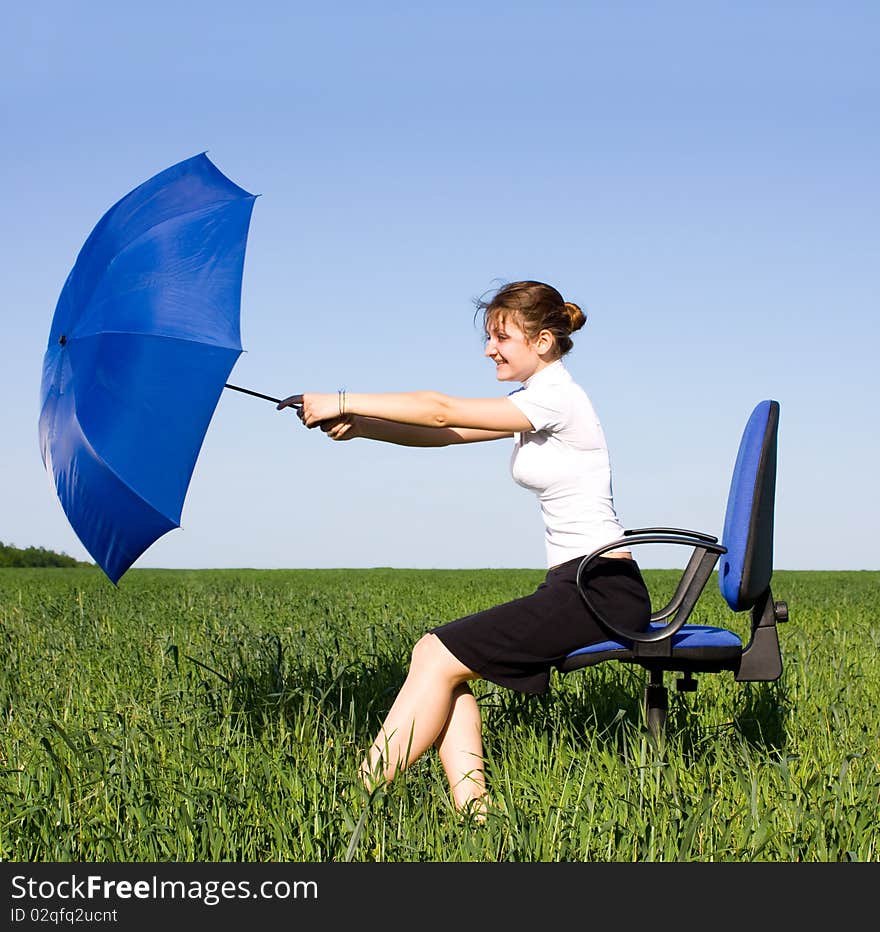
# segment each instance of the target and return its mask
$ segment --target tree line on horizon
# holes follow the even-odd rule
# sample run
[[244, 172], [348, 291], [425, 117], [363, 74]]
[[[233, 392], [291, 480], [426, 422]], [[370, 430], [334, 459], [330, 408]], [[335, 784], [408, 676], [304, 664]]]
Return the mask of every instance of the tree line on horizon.
[[41, 547], [18, 548], [11, 544], [6, 544], [0, 541], [0, 567], [84, 567], [93, 565], [87, 562], [80, 561], [62, 552], [61, 553]]

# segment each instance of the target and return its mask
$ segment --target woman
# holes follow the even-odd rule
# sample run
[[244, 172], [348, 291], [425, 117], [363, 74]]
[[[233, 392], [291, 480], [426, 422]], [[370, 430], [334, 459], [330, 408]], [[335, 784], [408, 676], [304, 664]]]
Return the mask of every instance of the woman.
[[[389, 781], [433, 745], [437, 748], [457, 808], [483, 813], [487, 803], [480, 711], [468, 682], [480, 678], [524, 693], [537, 694], [548, 690], [550, 670], [572, 650], [608, 638], [581, 598], [575, 578], [583, 556], [619, 538], [623, 531], [614, 508], [609, 458], [602, 427], [584, 390], [574, 382], [561, 360], [572, 348], [571, 334], [586, 323], [583, 312], [551, 286], [535, 281], [521, 281], [502, 286], [489, 301], [479, 301], [486, 335], [485, 355], [494, 362], [498, 381], [521, 383], [521, 387], [500, 398], [458, 398], [435, 392], [303, 394], [286, 398], [277, 407], [295, 406], [305, 427], [318, 427], [336, 441], [357, 437], [412, 446], [435, 446], [515, 438], [510, 468], [515, 482], [537, 494], [545, 524], [548, 575], [532, 594], [430, 629], [414, 646], [408, 675], [361, 766], [360, 776], [368, 787]], [[619, 550], [600, 557], [582, 579], [596, 608], [628, 629], [644, 630], [649, 623], [650, 600], [638, 567], [629, 551]]]

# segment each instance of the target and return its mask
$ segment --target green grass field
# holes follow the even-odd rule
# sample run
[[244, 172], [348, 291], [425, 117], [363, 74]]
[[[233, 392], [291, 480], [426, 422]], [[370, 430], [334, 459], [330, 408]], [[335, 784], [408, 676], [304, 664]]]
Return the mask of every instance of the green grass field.
[[[412, 644], [428, 626], [528, 593], [544, 576], [540, 570], [466, 570], [130, 571], [115, 590], [99, 571], [88, 569], [0, 569], [1, 855], [3, 861], [675, 861], [876, 861], [880, 858], [880, 572], [776, 572], [773, 595], [788, 602], [792, 620], [779, 628], [785, 669], [777, 683], [735, 684], [732, 675], [699, 676], [696, 693], [671, 692], [666, 738], [659, 747], [646, 736], [641, 722], [642, 668], [609, 663], [553, 679], [549, 695], [530, 699], [480, 681], [473, 686], [483, 710], [489, 789], [504, 808], [480, 826], [454, 814], [437, 756], [428, 754], [384, 792], [369, 798], [354, 780], [358, 764], [405, 675]], [[712, 581], [691, 620], [732, 626], [745, 637], [747, 616], [732, 617]], [[645, 571], [656, 604], [672, 591], [676, 571]]]

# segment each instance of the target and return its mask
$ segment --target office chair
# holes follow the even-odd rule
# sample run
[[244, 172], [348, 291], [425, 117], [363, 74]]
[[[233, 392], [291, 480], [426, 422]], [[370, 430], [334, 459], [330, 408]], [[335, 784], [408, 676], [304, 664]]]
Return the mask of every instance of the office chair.
[[[736, 681], [775, 681], [783, 670], [776, 623], [788, 621], [788, 604], [773, 599], [771, 590], [779, 402], [765, 399], [754, 408], [743, 431], [729, 489], [721, 543], [715, 536], [687, 529], [656, 527], [625, 530], [623, 536], [584, 557], [578, 568], [577, 585], [582, 597], [609, 635], [608, 640], [571, 651], [557, 668], [565, 674], [611, 660], [640, 665], [649, 672], [644, 695], [645, 722], [651, 734], [658, 738], [664, 732], [669, 696], [663, 677], [668, 670], [682, 674], [675, 683], [679, 691], [694, 691], [698, 687], [694, 674], [732, 672]], [[659, 543], [692, 547], [692, 553], [671, 598], [664, 607], [652, 613], [649, 630], [638, 634], [616, 628], [613, 619], [601, 616], [592, 605], [582, 583], [583, 575], [597, 556], [624, 547]], [[733, 613], [750, 611], [751, 629], [747, 645], [735, 632], [724, 627], [687, 623], [717, 563], [720, 592]]]

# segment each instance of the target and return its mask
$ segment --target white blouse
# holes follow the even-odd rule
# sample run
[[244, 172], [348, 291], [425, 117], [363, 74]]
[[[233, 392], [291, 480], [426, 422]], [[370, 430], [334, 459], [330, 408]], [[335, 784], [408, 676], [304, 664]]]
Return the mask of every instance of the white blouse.
[[587, 394], [572, 378], [560, 359], [533, 375], [508, 396], [533, 425], [534, 431], [515, 434], [515, 443], [510, 463], [512, 476], [518, 485], [537, 493], [545, 525], [545, 542], [548, 568], [581, 557], [621, 536], [624, 531], [614, 508], [609, 455], [603, 430]]

